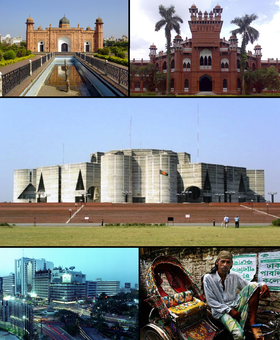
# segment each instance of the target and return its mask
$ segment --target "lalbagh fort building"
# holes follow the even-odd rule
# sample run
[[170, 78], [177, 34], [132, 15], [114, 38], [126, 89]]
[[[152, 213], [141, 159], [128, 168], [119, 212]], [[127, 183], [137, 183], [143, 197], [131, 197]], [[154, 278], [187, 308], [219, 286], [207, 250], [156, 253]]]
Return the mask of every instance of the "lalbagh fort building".
[[[240, 68], [241, 62], [240, 47], [238, 47], [238, 40], [235, 36], [231, 36], [228, 40], [220, 37], [223, 22], [221, 19], [223, 9], [218, 5], [209, 13], [198, 11], [197, 6], [193, 5], [189, 8], [190, 16], [189, 25], [192, 37], [183, 39], [179, 34], [174, 38], [171, 50], [171, 94], [184, 95], [192, 95], [202, 92], [212, 92], [218, 95], [228, 94], [235, 95], [241, 93], [241, 75]], [[137, 67], [146, 66], [153, 63], [159, 72], [167, 73], [167, 56], [166, 52], [162, 51], [157, 52], [157, 48], [155, 44], [150, 45], [149, 61], [133, 59], [131, 63]], [[262, 54], [260, 45], [254, 46], [254, 53], [248, 50], [246, 69], [251, 69], [253, 70], [273, 66], [279, 71], [280, 65], [277, 59], [261, 60]], [[131, 93], [140, 93], [145, 91], [147, 83], [144, 77], [136, 74], [131, 83]]]
[[26, 22], [26, 47], [33, 52], [97, 52], [98, 48], [103, 48], [103, 22], [99, 16], [96, 20], [94, 30], [89, 27], [87, 27], [85, 31], [78, 23], [78, 27], [70, 27], [70, 21], [64, 16], [59, 22], [59, 27], [54, 27], [50, 24], [44, 31], [40, 25], [37, 29], [34, 29], [34, 20], [29, 16]]
[[125, 150], [114, 150], [107, 152], [97, 152], [90, 155], [90, 162], [39, 167], [35, 169], [20, 169], [14, 171], [14, 202], [20, 203], [33, 202], [77, 202], [148, 203], [219, 202], [244, 202], [253, 200], [259, 202], [264, 201], [264, 170], [249, 170], [243, 167], [227, 166], [215, 164], [199, 163], [192, 163], [190, 154], [183, 152], [175, 152], [168, 150], [146, 149], [129, 149]]

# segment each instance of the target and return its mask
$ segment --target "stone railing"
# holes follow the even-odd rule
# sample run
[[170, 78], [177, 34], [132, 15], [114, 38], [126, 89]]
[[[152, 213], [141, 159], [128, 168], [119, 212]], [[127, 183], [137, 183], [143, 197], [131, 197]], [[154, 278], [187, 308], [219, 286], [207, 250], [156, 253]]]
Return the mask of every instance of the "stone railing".
[[0, 97], [3, 96], [3, 97], [7, 95], [10, 91], [24, 80], [34, 72], [46, 62], [53, 57], [54, 53], [50, 53], [44, 56], [43, 57], [42, 55], [40, 59], [33, 60], [29, 60], [29, 63], [25, 65], [15, 69], [3, 75], [0, 71]]
[[91, 65], [99, 70], [106, 76], [113, 80], [116, 83], [126, 89], [128, 88], [128, 69], [125, 69], [117, 64], [114, 65], [106, 60], [103, 60], [89, 56], [85, 54], [79, 53], [77, 51], [76, 55]]

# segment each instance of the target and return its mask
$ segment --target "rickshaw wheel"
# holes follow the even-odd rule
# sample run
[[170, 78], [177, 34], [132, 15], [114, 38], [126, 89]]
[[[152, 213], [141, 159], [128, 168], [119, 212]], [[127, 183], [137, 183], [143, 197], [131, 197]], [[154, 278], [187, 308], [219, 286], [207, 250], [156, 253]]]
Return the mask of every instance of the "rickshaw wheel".
[[141, 334], [141, 340], [171, 340], [171, 339], [165, 331], [160, 327], [154, 324], [148, 324], [142, 329]]

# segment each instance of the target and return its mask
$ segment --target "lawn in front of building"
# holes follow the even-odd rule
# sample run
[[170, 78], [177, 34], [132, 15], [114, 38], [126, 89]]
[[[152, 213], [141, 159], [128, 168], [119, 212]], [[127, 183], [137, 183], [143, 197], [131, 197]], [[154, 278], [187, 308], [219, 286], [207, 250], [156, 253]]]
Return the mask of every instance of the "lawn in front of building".
[[226, 229], [222, 227], [192, 226], [154, 226], [130, 227], [120, 226], [116, 227], [76, 226], [28, 226], [26, 227], [16, 226], [10, 227], [0, 227], [0, 246], [15, 246], [19, 247], [30, 246], [73, 246], [77, 247], [84, 246], [176, 246], [279, 246], [280, 232], [280, 228], [271, 226], [258, 226], [242, 227], [238, 228], [230, 227]]

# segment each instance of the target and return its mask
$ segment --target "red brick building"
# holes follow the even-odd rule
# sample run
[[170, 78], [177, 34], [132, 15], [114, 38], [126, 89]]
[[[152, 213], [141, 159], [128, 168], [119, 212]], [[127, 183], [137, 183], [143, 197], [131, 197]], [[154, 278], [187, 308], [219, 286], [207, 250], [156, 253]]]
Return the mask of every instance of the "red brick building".
[[89, 27], [87, 27], [85, 31], [78, 23], [78, 27], [70, 27], [70, 21], [64, 16], [59, 22], [59, 27], [54, 27], [50, 24], [44, 31], [40, 25], [35, 31], [34, 26], [34, 21], [30, 16], [26, 22], [26, 40], [27, 48], [33, 52], [97, 52], [98, 48], [103, 48], [103, 22], [99, 16], [96, 20], [94, 30]]
[[[225, 38], [221, 39], [220, 35], [223, 23], [221, 17], [223, 9], [218, 5], [209, 13], [198, 11], [197, 6], [193, 5], [189, 9], [190, 15], [189, 26], [192, 34], [192, 38], [183, 40], [181, 36], [177, 35], [173, 41], [171, 56], [171, 94], [185, 95], [189, 94], [193, 95], [202, 92], [212, 92], [218, 95], [227, 94], [231, 94], [235, 95], [241, 92], [240, 51], [237, 38], [232, 35], [228, 41]], [[161, 50], [157, 55], [157, 47], [154, 45], [150, 45], [150, 61], [137, 61], [133, 59], [132, 64], [138, 67], [146, 65], [150, 63], [154, 64], [158, 70], [166, 73], [167, 69], [167, 54]], [[278, 69], [280, 68], [280, 61], [269, 58], [266, 62], [261, 60], [261, 45], [256, 45], [254, 49], [254, 54], [248, 50], [247, 63], [247, 68], [256, 69], [273, 65]], [[145, 92], [146, 81], [137, 76], [134, 79], [131, 83], [131, 92]]]

